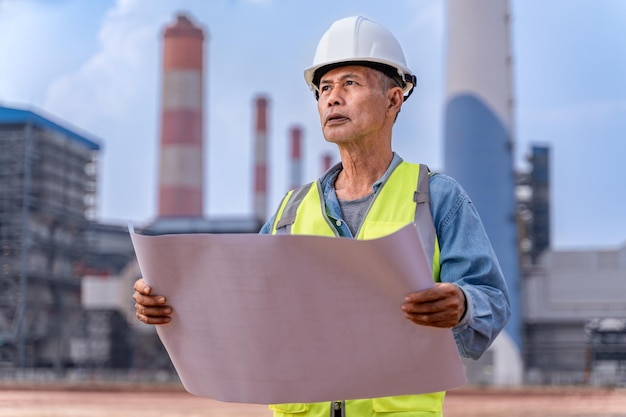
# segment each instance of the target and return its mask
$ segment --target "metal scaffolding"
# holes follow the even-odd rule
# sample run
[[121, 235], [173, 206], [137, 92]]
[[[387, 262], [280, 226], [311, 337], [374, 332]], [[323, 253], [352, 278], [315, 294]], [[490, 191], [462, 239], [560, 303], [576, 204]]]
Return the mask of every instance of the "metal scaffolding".
[[97, 143], [31, 111], [0, 107], [0, 366], [39, 367], [62, 368], [67, 359], [69, 334], [78, 326], [81, 319], [80, 308], [80, 281], [85, 253], [89, 250], [84, 234], [95, 213], [97, 174]]

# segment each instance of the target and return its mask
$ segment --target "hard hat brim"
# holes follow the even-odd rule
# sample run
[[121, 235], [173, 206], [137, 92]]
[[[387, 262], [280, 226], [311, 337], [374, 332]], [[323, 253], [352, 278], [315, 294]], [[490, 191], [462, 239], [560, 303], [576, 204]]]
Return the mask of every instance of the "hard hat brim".
[[305, 80], [312, 91], [316, 92], [319, 86], [319, 82], [324, 74], [333, 69], [345, 66], [355, 65], [368, 67], [380, 71], [394, 80], [403, 89], [406, 99], [411, 94], [415, 84], [415, 76], [406, 68], [399, 68], [397, 63], [388, 62], [378, 59], [372, 59], [364, 58], [362, 59], [348, 59], [344, 61], [337, 61], [330, 63], [310, 67], [305, 70], [304, 75]]

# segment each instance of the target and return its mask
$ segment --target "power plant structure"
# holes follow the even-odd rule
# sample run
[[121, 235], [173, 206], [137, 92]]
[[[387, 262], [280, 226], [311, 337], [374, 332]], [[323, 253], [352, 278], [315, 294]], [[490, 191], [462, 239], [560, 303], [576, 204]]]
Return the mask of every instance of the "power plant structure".
[[205, 35], [202, 29], [194, 25], [187, 16], [182, 14], [177, 16], [176, 23], [166, 26], [163, 36], [163, 56], [160, 127], [160, 154], [158, 204], [158, 218], [181, 217], [203, 217], [204, 153], [204, 43]]
[[[589, 383], [623, 385], [626, 377], [626, 322], [623, 318], [626, 265], [626, 249], [590, 251], [554, 251], [550, 249], [550, 148], [534, 145], [530, 158], [531, 171], [517, 173], [513, 166], [513, 109], [508, 2], [495, 0], [487, 5], [452, 0], [448, 1], [448, 79], [445, 120], [445, 172], [459, 180], [477, 206], [503, 268], [512, 297], [514, 315], [505, 332], [479, 362], [466, 362], [470, 382], [488, 385], [507, 385], [523, 383]], [[132, 369], [131, 376], [158, 369], [175, 378], [175, 373], [153, 327], [136, 321], [131, 294], [133, 281], [140, 275], [126, 226], [100, 223], [95, 219], [99, 141], [35, 111], [0, 106], [0, 380], [24, 369], [48, 369], [62, 376], [73, 369], [92, 378], [99, 371]], [[208, 36], [188, 15], [180, 14], [164, 29], [162, 95], [159, 146], [158, 215], [136, 230], [148, 234], [179, 233], [256, 233], [267, 217], [269, 114], [270, 99], [265, 93], [254, 96], [251, 117], [253, 155], [253, 203], [249, 217], [212, 219], [204, 214], [205, 170], [204, 41]], [[289, 130], [289, 187], [299, 186], [302, 179], [302, 128], [293, 124]], [[334, 163], [331, 152], [321, 156], [322, 173]]]
[[290, 157], [289, 161], [290, 163], [289, 174], [289, 190], [294, 189], [303, 184], [302, 173], [302, 141], [303, 131], [300, 126], [292, 126], [289, 131], [290, 135], [290, 148], [289, 153]]
[[[109, 225], [96, 222], [97, 158], [100, 145], [88, 136], [30, 110], [0, 107], [0, 368], [13, 370], [37, 368], [52, 369], [61, 373], [70, 368], [96, 369], [142, 367], [158, 366], [167, 370], [169, 363], [162, 350], [147, 345], [160, 343], [156, 337], [131, 336], [138, 321], [130, 319], [131, 301], [128, 296], [133, 281], [140, 276], [126, 226]], [[147, 234], [208, 232], [213, 233], [257, 233], [264, 221], [267, 211], [267, 157], [262, 159], [263, 169], [255, 169], [257, 188], [255, 194], [255, 214], [242, 218], [208, 219], [203, 214], [204, 169], [204, 92], [203, 48], [204, 32], [182, 13], [164, 30], [161, 127], [159, 144], [158, 217], [146, 225], [135, 229]], [[255, 124], [258, 134], [255, 139], [263, 151], [267, 146], [267, 98], [258, 99]], [[162, 357], [148, 361], [149, 352]]]
[[324, 153], [322, 156], [322, 168], [321, 172], [323, 173], [325, 172], [332, 167], [333, 163], [333, 156], [329, 153]]
[[62, 126], [49, 118], [28, 110], [0, 107], [0, 366], [39, 367], [63, 368], [69, 360], [70, 342], [73, 331], [81, 326], [80, 303], [80, 279], [86, 270], [86, 261], [90, 254], [89, 225], [94, 220], [97, 186], [97, 157], [100, 146], [95, 139]]
[[513, 163], [515, 146], [513, 78], [510, 32], [511, 17], [508, 0], [496, 0], [489, 2], [468, 2], [461, 0], [449, 0], [447, 4], [447, 78], [445, 111], [444, 156], [445, 172], [459, 181], [477, 207], [507, 280], [513, 315], [504, 331], [480, 361], [465, 361], [471, 380], [489, 384], [501, 385], [570, 383], [623, 384], [626, 379], [626, 351], [616, 341], [626, 340], [626, 327], [623, 313], [626, 309], [623, 295], [626, 290], [624, 248], [610, 251], [552, 251], [550, 245], [550, 148], [543, 146], [533, 146], [529, 156], [530, 172], [516, 171]]
[[512, 62], [510, 40], [510, 17], [508, 0], [496, 0], [488, 2], [467, 2], [463, 0], [449, 0], [447, 6], [447, 75], [444, 132], [444, 171], [460, 182], [478, 209], [505, 276], [509, 290], [512, 311], [512, 315], [504, 331], [495, 343], [494, 356], [495, 379], [514, 384], [522, 381], [522, 320], [519, 298], [520, 281], [517, 228], [516, 181], [513, 163], [514, 138], [512, 70]]
[[255, 113], [256, 117], [254, 134], [255, 138], [254, 145], [254, 216], [261, 224], [267, 219], [268, 203], [267, 195], [268, 193], [268, 163], [267, 159], [268, 151], [268, 113], [269, 101], [267, 97], [260, 95], [255, 98]]
[[520, 298], [522, 303], [525, 382], [531, 384], [578, 384], [623, 386], [626, 380], [626, 296], [626, 243], [620, 247], [597, 250], [551, 250], [550, 245], [550, 147], [534, 145], [528, 157], [531, 167], [530, 171], [518, 174], [518, 217], [520, 228], [520, 248], [522, 280]]
[[158, 214], [156, 219], [144, 228], [144, 233], [154, 234], [175, 233], [256, 233], [265, 221], [267, 214], [267, 182], [268, 98], [260, 94], [255, 100], [254, 139], [255, 156], [254, 179], [254, 201], [253, 216], [238, 218], [210, 219], [204, 214], [205, 169], [204, 164], [205, 150], [205, 111], [204, 100], [205, 84], [204, 79], [205, 41], [208, 36], [203, 28], [193, 22], [190, 16], [180, 12], [174, 22], [166, 26], [163, 32], [161, 108], [159, 151], [160, 158], [159, 173]]

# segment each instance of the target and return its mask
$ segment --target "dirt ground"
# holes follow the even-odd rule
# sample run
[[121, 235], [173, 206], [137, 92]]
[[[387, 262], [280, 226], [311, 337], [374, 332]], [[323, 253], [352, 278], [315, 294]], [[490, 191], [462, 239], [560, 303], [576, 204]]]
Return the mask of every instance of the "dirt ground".
[[[0, 416], [5, 417], [197, 417], [267, 417], [272, 415], [266, 406], [224, 403], [193, 396], [179, 389], [90, 389], [66, 387], [62, 389], [0, 386]], [[465, 388], [448, 393], [444, 408], [445, 417], [609, 417], [626, 417], [626, 389], [543, 388], [511, 389], [477, 389]]]

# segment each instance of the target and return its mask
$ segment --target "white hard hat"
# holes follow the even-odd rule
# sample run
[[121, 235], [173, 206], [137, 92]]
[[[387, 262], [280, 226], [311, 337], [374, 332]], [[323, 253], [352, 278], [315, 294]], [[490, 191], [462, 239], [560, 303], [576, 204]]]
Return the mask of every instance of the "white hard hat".
[[306, 69], [304, 73], [305, 80], [311, 89], [317, 93], [317, 89], [321, 76], [331, 69], [341, 66], [354, 64], [368, 66], [379, 70], [391, 77], [403, 88], [406, 100], [411, 94], [416, 83], [416, 77], [407, 67], [405, 57], [400, 45], [394, 36], [388, 29], [377, 23], [360, 16], [355, 16], [336, 20], [324, 34], [318, 44], [312, 66]]

